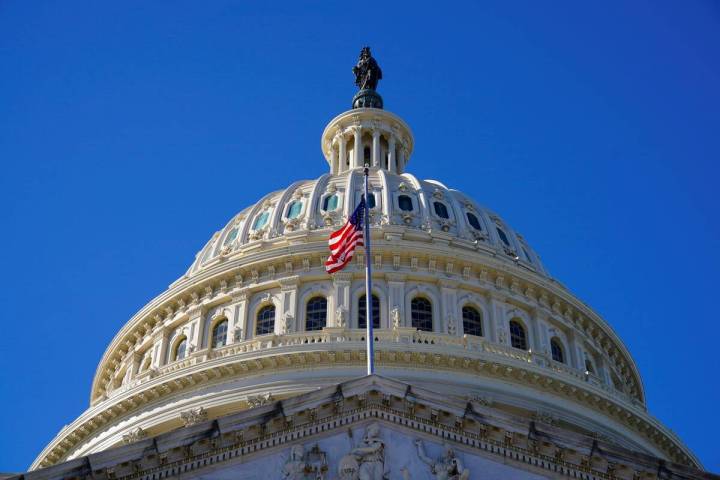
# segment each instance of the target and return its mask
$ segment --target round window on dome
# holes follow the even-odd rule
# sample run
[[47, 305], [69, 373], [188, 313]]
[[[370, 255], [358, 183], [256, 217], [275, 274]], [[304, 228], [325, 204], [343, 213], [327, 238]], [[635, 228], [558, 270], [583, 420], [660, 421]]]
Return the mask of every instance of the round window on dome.
[[337, 209], [338, 205], [338, 197], [336, 194], [332, 194], [324, 198], [323, 203], [323, 210], [326, 211], [333, 211]]
[[505, 232], [499, 227], [497, 227], [497, 231], [499, 236], [501, 240], [506, 246], [510, 247], [510, 243], [508, 238]]
[[448, 209], [444, 203], [436, 201], [433, 205], [434, 205], [434, 210], [436, 215], [441, 218], [448, 219], [449, 217]]
[[267, 223], [269, 217], [269, 213], [268, 211], [264, 211], [257, 217], [254, 224], [253, 229], [256, 230], [263, 228]]
[[223, 245], [227, 245], [234, 241], [237, 236], [238, 232], [238, 228], [234, 227], [229, 233], [226, 238], [223, 244]]
[[473, 228], [477, 230], [482, 231], [482, 227], [479, 220], [477, 216], [472, 213], [468, 212], [466, 212], [466, 216], [469, 224]]
[[302, 211], [302, 202], [298, 201], [293, 201], [288, 208], [287, 218], [290, 219], [294, 219], [300, 216], [300, 215]]
[[410, 196], [406, 195], [400, 195], [398, 198], [398, 205], [400, 209], [400, 210], [405, 211], [409, 211], [408, 212], [413, 210], [413, 204], [412, 199]]

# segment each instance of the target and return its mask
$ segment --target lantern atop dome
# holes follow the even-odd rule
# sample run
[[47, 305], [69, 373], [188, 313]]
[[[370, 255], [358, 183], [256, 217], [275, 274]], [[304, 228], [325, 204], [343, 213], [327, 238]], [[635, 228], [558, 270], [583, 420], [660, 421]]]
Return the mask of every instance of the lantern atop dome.
[[363, 47], [358, 62], [353, 68], [355, 83], [360, 89], [353, 98], [352, 109], [337, 116], [326, 126], [321, 139], [321, 148], [333, 174], [339, 174], [355, 168], [362, 168], [367, 164], [372, 168], [383, 169], [393, 173], [402, 174], [413, 150], [414, 140], [410, 128], [400, 117], [383, 109], [383, 100], [376, 91], [378, 83], [382, 78], [382, 71], [377, 62], [372, 56], [369, 47]]

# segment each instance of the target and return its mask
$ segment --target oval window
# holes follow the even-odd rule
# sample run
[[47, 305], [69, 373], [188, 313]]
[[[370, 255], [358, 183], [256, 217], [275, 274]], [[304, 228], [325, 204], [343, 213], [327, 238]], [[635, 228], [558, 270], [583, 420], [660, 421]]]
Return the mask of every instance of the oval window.
[[398, 203], [400, 210], [407, 211], [412, 211], [413, 209], [413, 203], [411, 198], [407, 195], [400, 195], [398, 198]]
[[257, 230], [265, 226], [268, 220], [269, 216], [269, 212], [265, 211], [259, 215], [255, 221], [253, 229]]
[[506, 234], [502, 229], [498, 227], [497, 230], [499, 236], [502, 241], [506, 246], [510, 247], [510, 243], [508, 238]]
[[467, 212], [466, 215], [468, 222], [474, 229], [479, 230], [481, 231], [482, 229], [480, 222], [476, 215], [472, 214], [474, 213]]
[[297, 218], [300, 214], [302, 210], [302, 202], [298, 201], [293, 201], [290, 205], [288, 209], [287, 217], [288, 219], [292, 219]]
[[223, 245], [227, 245], [231, 243], [237, 236], [238, 232], [238, 228], [234, 227], [227, 236], [223, 244]]
[[449, 215], [447, 207], [443, 203], [439, 202], [434, 202], [434, 210], [436, 215], [441, 218], [448, 219]]
[[326, 197], [325, 198], [323, 202], [323, 210], [328, 211], [333, 211], [337, 208], [338, 204], [338, 196], [334, 194], [333, 194]]

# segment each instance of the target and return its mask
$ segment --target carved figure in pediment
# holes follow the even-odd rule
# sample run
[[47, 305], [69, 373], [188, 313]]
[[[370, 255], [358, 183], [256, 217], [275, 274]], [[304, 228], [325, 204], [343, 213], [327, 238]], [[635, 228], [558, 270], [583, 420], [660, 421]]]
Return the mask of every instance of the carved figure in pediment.
[[303, 445], [296, 445], [291, 448], [290, 456], [283, 467], [282, 473], [284, 479], [291, 480], [307, 480], [306, 471], [308, 465], [305, 459], [305, 453]]
[[436, 480], [467, 480], [470, 474], [469, 470], [465, 468], [460, 460], [456, 455], [453, 449], [448, 444], [444, 445], [443, 453], [442, 457], [434, 460], [426, 456], [422, 442], [419, 438], [415, 443], [417, 450], [418, 458], [431, 468], [431, 472], [434, 476]]
[[359, 446], [353, 449], [351, 453], [357, 460], [359, 465], [358, 476], [358, 480], [383, 480], [386, 478], [385, 471], [385, 445], [383, 441], [380, 437], [380, 430], [379, 426], [375, 424], [371, 424], [367, 428], [362, 441]]

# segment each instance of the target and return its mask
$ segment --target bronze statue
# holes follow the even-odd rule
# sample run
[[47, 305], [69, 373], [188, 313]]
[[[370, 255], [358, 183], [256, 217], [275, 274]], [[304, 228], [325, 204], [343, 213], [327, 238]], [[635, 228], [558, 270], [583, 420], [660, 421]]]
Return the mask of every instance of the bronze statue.
[[382, 79], [382, 72], [378, 64], [371, 54], [369, 47], [364, 47], [361, 51], [358, 62], [353, 68], [353, 72], [355, 76], [355, 84], [362, 90], [376, 90], [378, 81]]

